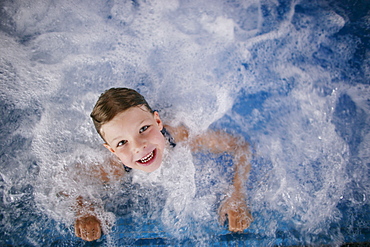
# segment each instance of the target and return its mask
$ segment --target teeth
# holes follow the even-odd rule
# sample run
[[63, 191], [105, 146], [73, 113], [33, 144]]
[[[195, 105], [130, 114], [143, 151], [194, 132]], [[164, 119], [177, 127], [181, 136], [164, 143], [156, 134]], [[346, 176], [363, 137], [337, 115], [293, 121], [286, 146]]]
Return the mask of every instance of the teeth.
[[152, 159], [154, 155], [154, 151], [153, 151], [145, 157], [139, 160], [141, 161], [139, 162], [146, 163]]

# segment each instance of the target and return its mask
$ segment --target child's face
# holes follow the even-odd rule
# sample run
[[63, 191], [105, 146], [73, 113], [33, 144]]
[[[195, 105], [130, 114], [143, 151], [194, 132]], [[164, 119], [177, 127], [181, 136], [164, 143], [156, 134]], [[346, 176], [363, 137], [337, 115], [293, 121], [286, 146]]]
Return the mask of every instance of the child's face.
[[162, 162], [164, 147], [165, 149], [165, 139], [161, 132], [163, 125], [157, 112], [151, 113], [143, 106], [137, 106], [120, 113], [107, 123], [103, 125], [101, 131], [107, 143], [103, 145], [118, 157], [123, 163], [125, 165], [131, 168], [142, 170], [146, 172], [151, 172], [159, 168]]

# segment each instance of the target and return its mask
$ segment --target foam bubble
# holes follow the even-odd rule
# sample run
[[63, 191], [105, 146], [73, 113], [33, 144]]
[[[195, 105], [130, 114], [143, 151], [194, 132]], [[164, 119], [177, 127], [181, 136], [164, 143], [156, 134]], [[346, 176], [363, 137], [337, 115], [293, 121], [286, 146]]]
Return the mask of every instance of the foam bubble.
[[[5, 1], [1, 2], [0, 65], [2, 116], [1, 134], [5, 144], [1, 151], [1, 188], [5, 198], [4, 231], [11, 231], [13, 243], [21, 224], [30, 221], [29, 235], [37, 231], [38, 224], [50, 224], [49, 218], [61, 222], [56, 230], [63, 236], [73, 235], [72, 228], [64, 228], [74, 222], [74, 214], [70, 207], [80, 193], [103, 205], [110, 192], [100, 190], [99, 182], [90, 176], [88, 171], [104, 161], [107, 155], [89, 117], [92, 108], [100, 93], [111, 87], [131, 87], [142, 93], [154, 109], [158, 109], [165, 122], [173, 124], [185, 123], [191, 130], [191, 134], [201, 133], [208, 128], [222, 128], [241, 135], [250, 140], [255, 152], [251, 181], [248, 185], [249, 198], [256, 216], [250, 234], [257, 233], [272, 239], [274, 245], [280, 231], [286, 234], [290, 245], [341, 244], [345, 235], [340, 229], [342, 221], [354, 222], [356, 218], [369, 203], [369, 180], [366, 176], [368, 168], [369, 124], [368, 86], [369, 66], [364, 33], [370, 17], [362, 12], [352, 16], [339, 2], [334, 4], [275, 1], [266, 2], [256, 1], [167, 1], [87, 2], [42, 0], [37, 2]], [[177, 224], [167, 232], [176, 238], [211, 239], [207, 231], [217, 234], [223, 229], [216, 222], [215, 200], [228, 185], [219, 178], [220, 172], [213, 158], [185, 157], [178, 153], [175, 157], [191, 166], [203, 165], [200, 171], [202, 182], [197, 182], [197, 173], [189, 186], [206, 189], [214, 182], [221, 185], [219, 189], [212, 188], [208, 193], [178, 190], [186, 196], [186, 203], [181, 206], [174, 195], [163, 205], [163, 197], [147, 199], [149, 203], [130, 208], [139, 235], [140, 227], [155, 220], [159, 220], [166, 225]], [[117, 244], [110, 229], [117, 219], [110, 213], [101, 211], [102, 216], [110, 223], [105, 228], [111, 241]], [[27, 213], [24, 220], [18, 217], [12, 224], [12, 210], [19, 214], [38, 207], [37, 216]], [[140, 189], [132, 187], [138, 193], [129, 199], [139, 203], [145, 195]], [[124, 213], [125, 209], [119, 209], [117, 205], [128, 203], [128, 199], [118, 199], [113, 211]], [[49, 244], [38, 235], [29, 238], [31, 243]], [[111, 191], [120, 190], [127, 180], [112, 185]], [[350, 215], [339, 210], [348, 206], [354, 213]], [[164, 206], [169, 214], [157, 218]], [[148, 205], [152, 205], [153, 213], [149, 214]], [[361, 14], [357, 23], [352, 18]], [[159, 192], [153, 189], [152, 193], [159, 196]], [[348, 222], [347, 229], [355, 227]], [[171, 179], [177, 174], [169, 174]]]

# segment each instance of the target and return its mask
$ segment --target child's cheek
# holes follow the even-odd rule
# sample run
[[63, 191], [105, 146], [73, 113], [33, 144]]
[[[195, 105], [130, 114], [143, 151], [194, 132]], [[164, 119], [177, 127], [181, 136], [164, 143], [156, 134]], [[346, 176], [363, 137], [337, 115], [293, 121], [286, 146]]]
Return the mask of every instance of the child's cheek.
[[128, 164], [129, 161], [127, 152], [125, 152], [121, 151], [119, 154], [119, 159], [120, 159], [122, 163], [127, 164]]

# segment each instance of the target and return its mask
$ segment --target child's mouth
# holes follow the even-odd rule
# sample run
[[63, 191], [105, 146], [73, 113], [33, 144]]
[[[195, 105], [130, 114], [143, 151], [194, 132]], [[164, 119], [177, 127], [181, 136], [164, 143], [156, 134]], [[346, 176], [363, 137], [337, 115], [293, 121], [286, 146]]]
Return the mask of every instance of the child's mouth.
[[153, 150], [153, 151], [148, 154], [144, 157], [138, 160], [137, 162], [141, 164], [142, 165], [146, 166], [151, 164], [154, 159], [156, 153], [156, 149]]

